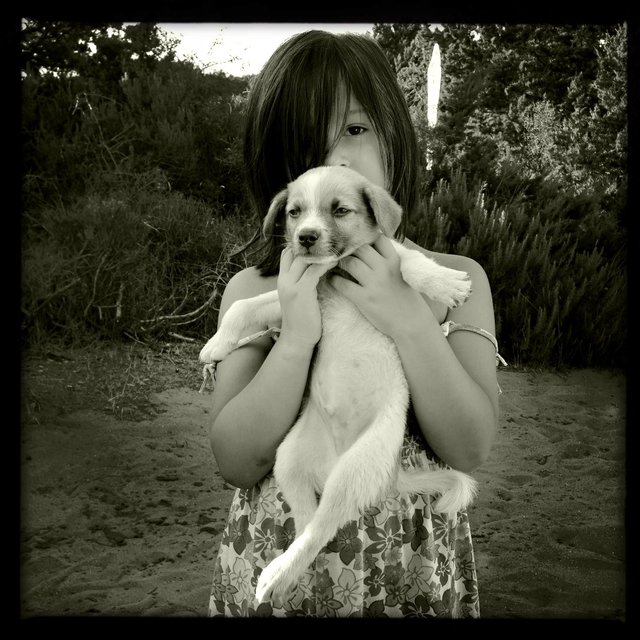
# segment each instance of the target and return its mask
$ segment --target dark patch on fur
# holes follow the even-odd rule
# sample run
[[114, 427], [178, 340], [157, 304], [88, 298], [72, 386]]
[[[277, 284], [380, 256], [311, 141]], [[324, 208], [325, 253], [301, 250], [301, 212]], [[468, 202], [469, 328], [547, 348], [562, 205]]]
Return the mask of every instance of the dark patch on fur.
[[373, 208], [367, 195], [364, 189], [361, 189], [361, 194], [362, 200], [365, 205], [367, 216], [367, 222], [371, 224], [371, 226], [377, 226], [377, 220]]
[[340, 276], [357, 284], [359, 283], [352, 275], [340, 267], [337, 266], [328, 271], [328, 276], [335, 275]]

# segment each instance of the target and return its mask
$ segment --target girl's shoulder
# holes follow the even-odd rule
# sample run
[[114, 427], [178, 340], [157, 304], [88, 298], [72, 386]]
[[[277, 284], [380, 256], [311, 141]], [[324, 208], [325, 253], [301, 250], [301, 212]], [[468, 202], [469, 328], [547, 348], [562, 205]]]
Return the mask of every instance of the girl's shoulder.
[[237, 273], [230, 279], [226, 286], [223, 297], [230, 303], [236, 300], [241, 299], [249, 298], [275, 289], [277, 285], [277, 276], [262, 276], [256, 267], [248, 267]]
[[224, 290], [220, 304], [218, 323], [232, 304], [237, 301], [253, 297], [258, 295], [275, 289], [277, 285], [277, 277], [263, 277], [255, 267], [249, 267], [235, 274], [228, 282]]

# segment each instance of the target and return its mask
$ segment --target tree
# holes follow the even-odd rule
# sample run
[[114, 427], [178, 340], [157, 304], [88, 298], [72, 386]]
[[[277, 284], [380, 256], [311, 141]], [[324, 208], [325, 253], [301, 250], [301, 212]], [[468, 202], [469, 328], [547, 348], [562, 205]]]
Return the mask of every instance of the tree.
[[54, 72], [61, 76], [77, 71], [83, 64], [82, 60], [90, 55], [91, 50], [90, 43], [96, 31], [107, 30], [114, 25], [107, 24], [94, 28], [88, 25], [53, 21], [35, 21], [27, 19], [23, 21], [21, 36], [21, 62], [23, 71], [38, 74], [47, 72]]
[[98, 189], [109, 184], [104, 172], [116, 180], [149, 172], [160, 177], [174, 189], [231, 210], [243, 199], [240, 145], [241, 116], [247, 79], [231, 78], [222, 73], [206, 74], [191, 61], [175, 60], [176, 41], [169, 38], [154, 24], [120, 25], [81, 25], [57, 22], [38, 23], [26, 20], [23, 36], [22, 124], [25, 179], [25, 202], [40, 202], [53, 199], [67, 200], [86, 190]]
[[[449, 173], [453, 166], [459, 166], [484, 180], [495, 183], [502, 181], [506, 170], [517, 173], [520, 179], [555, 176], [564, 188], [580, 193], [591, 190], [610, 194], [623, 184], [626, 164], [626, 32], [621, 25], [463, 25], [449, 24], [437, 29], [424, 25], [374, 25], [374, 35], [396, 61], [399, 79], [404, 89], [423, 145], [431, 148], [434, 159], [434, 178]], [[435, 41], [442, 51], [442, 83], [438, 126], [430, 131], [426, 128], [424, 103], [427, 66]]]
[[373, 25], [373, 36], [384, 49], [388, 59], [396, 71], [400, 68], [406, 66], [406, 61], [404, 57], [416, 35], [422, 31], [423, 25], [417, 24], [379, 23]]
[[147, 23], [134, 24], [123, 27], [122, 23], [90, 24], [25, 20], [23, 24], [21, 50], [23, 72], [41, 75], [52, 73], [59, 77], [79, 76], [93, 81], [95, 89], [109, 95], [117, 94], [119, 81], [127, 74], [151, 72], [161, 61], [174, 61], [178, 40], [170, 37], [155, 24]]

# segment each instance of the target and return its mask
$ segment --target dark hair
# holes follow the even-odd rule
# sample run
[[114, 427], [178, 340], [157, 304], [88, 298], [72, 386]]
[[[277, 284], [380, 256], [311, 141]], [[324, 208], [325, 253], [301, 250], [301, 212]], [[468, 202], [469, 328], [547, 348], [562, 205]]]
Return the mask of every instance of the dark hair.
[[[404, 209], [404, 216], [396, 236], [403, 237], [406, 218], [418, 207], [421, 164], [419, 147], [404, 96], [383, 50], [373, 38], [358, 34], [336, 34], [312, 30], [294, 36], [280, 45], [255, 79], [251, 88], [246, 115], [244, 138], [244, 158], [247, 186], [251, 204], [260, 220], [266, 215], [271, 199], [291, 181], [310, 168], [321, 165], [334, 142], [327, 139], [331, 118], [339, 104], [340, 88], [357, 99], [369, 117], [379, 139], [390, 193]], [[273, 236], [265, 239], [264, 247], [266, 253], [257, 266], [263, 276], [277, 273], [284, 240], [277, 228]], [[346, 124], [348, 99], [344, 116]]]

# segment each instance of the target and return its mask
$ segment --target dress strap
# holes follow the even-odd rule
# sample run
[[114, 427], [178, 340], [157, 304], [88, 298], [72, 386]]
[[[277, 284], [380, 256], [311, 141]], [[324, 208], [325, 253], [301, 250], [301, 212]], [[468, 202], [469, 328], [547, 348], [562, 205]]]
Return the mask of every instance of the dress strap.
[[453, 332], [461, 330], [473, 332], [482, 336], [489, 340], [494, 346], [496, 353], [496, 365], [501, 364], [504, 366], [508, 366], [506, 362], [499, 353], [497, 340], [491, 333], [481, 328], [468, 324], [460, 324], [452, 321], [448, 321], [440, 325], [446, 338]]
[[236, 348], [239, 348], [253, 341], [263, 337], [272, 337], [276, 340], [279, 335], [281, 331], [279, 327], [269, 327], [268, 329], [255, 333], [242, 339], [238, 341]]

